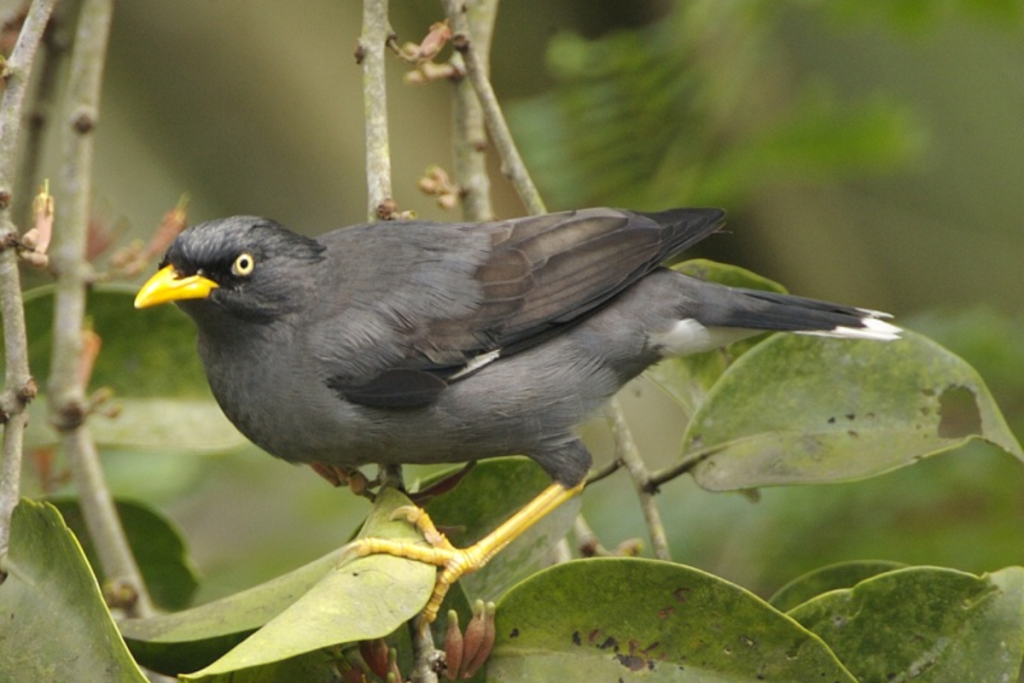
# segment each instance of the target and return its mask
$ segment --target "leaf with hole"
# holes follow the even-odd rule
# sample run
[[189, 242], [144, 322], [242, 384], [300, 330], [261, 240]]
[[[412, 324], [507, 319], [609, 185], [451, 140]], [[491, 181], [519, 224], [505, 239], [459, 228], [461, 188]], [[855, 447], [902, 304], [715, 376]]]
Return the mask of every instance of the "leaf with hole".
[[763, 341], [737, 360], [721, 377], [691, 420], [684, 436], [682, 461], [691, 464], [693, 476], [702, 487], [717, 491], [773, 485], [820, 483], [858, 479], [878, 475], [981, 438], [1024, 461], [1024, 454], [980, 376], [963, 360], [926, 338], [906, 330], [902, 339], [890, 342], [856, 341], [780, 334]]

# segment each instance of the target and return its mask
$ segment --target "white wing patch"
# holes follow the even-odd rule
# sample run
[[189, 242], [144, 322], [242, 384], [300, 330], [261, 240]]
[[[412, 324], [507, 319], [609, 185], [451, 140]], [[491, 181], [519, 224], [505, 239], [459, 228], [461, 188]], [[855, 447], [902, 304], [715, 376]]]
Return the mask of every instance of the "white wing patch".
[[447, 378], [447, 381], [453, 381], [466, 376], [478, 370], [496, 360], [500, 357], [502, 350], [499, 348], [474, 357], [468, 362], [464, 368]]

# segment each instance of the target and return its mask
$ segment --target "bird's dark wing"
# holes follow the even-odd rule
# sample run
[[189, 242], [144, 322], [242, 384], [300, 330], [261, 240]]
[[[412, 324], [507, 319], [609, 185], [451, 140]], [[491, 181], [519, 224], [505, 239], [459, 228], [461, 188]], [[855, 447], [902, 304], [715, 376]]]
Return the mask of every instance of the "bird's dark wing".
[[724, 213], [716, 209], [683, 209], [655, 214], [647, 214], [609, 209], [589, 209], [506, 221], [488, 226], [493, 232], [493, 251], [474, 276], [484, 294], [473, 314], [464, 318], [432, 320], [426, 337], [431, 343], [459, 353], [477, 354], [500, 348], [504, 356], [540, 342], [552, 333], [592, 312], [676, 253], [693, 244], [720, 227]]
[[376, 407], [413, 407], [429, 403], [448, 385], [492, 360], [529, 348], [593, 312], [667, 259], [719, 228], [724, 213], [716, 209], [681, 209], [652, 214], [606, 209], [590, 209], [483, 224], [392, 223], [334, 232], [322, 238], [334, 254], [337, 298], [320, 306], [329, 313], [314, 323], [313, 339], [330, 369], [328, 383], [349, 401]]

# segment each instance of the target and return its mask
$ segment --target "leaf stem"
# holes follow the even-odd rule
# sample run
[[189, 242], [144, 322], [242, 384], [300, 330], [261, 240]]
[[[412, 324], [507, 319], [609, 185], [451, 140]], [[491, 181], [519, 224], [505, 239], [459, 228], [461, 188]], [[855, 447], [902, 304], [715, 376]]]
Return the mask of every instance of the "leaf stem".
[[648, 490], [655, 490], [662, 485], [690, 471], [699, 464], [715, 453], [714, 449], [705, 449], [705, 450], [693, 452], [687, 455], [678, 462], [674, 464], [651, 473], [648, 479]]
[[57, 276], [54, 315], [54, 346], [49, 389], [50, 420], [59, 433], [79, 492], [83, 517], [107, 580], [114, 585], [127, 587], [135, 598], [123, 605], [130, 616], [146, 616], [152, 612], [152, 606], [119, 520], [112, 497], [106, 486], [95, 445], [85, 424], [89, 409], [83, 378], [79, 371], [84, 345], [86, 291], [92, 276], [86, 257], [86, 238], [90, 215], [94, 131], [98, 122], [100, 94], [114, 0], [84, 0], [80, 11], [70, 64], [69, 89], [61, 139], [61, 195], [50, 262]]
[[9, 546], [11, 516], [19, 498], [24, 429], [27, 423], [26, 405], [35, 393], [35, 385], [29, 369], [26, 331], [16, 247], [18, 231], [11, 217], [11, 206], [24, 99], [38, 47], [56, 0], [35, 0], [30, 7], [14, 49], [5, 64], [5, 85], [0, 105], [0, 312], [2, 316], [5, 345], [5, 378], [3, 392], [0, 396], [0, 421], [4, 424], [3, 459], [0, 465], [0, 557], [6, 555]]

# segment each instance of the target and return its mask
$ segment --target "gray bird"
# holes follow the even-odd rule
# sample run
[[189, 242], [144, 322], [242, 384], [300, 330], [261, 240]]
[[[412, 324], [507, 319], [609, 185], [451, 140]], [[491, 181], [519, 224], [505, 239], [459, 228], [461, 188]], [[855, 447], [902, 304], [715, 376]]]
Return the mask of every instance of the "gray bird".
[[[555, 482], [525, 510], [473, 547], [461, 550], [434, 538], [443, 551], [419, 558], [444, 566], [426, 615], [431, 621], [447, 587], [462, 574], [475, 569], [535, 521], [581, 489], [592, 457], [573, 431], [629, 380], [660, 359], [707, 351], [766, 330], [845, 338], [890, 340], [900, 333], [880, 312], [768, 292], [726, 287], [687, 276], [659, 265], [720, 228], [725, 213], [717, 209], [680, 209], [651, 213], [599, 208], [478, 224], [411, 221], [357, 225], [310, 239], [264, 218], [239, 216], [199, 224], [182, 232], [171, 245], [158, 272], [142, 287], [134, 303], [137, 308], [173, 301], [198, 325], [198, 349], [214, 396], [227, 417], [257, 446], [284, 460], [314, 464], [320, 473], [340, 477], [364, 464], [467, 462], [510, 454], [526, 454], [546, 470]], [[363, 552], [391, 552], [386, 543], [363, 547]], [[418, 518], [421, 529], [432, 530], [428, 519]]]

